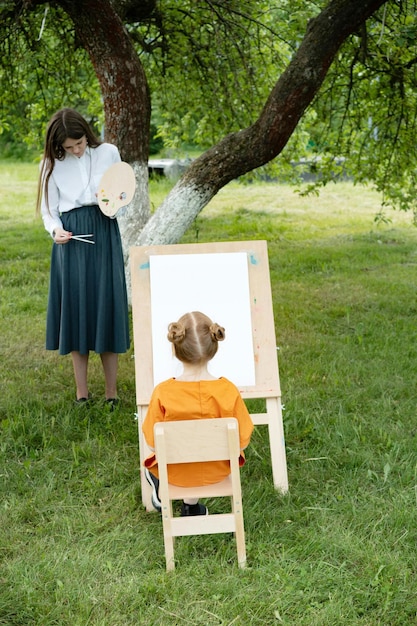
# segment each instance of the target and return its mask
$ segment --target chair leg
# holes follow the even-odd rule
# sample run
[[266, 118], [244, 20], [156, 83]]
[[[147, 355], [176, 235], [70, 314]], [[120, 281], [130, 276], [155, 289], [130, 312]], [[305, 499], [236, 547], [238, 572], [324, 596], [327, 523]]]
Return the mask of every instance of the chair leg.
[[240, 532], [236, 532], [235, 538], [236, 537], [237, 550], [238, 566], [241, 568], [245, 568], [246, 564], [246, 551], [244, 535], [243, 538]]
[[171, 542], [171, 543], [166, 542], [165, 546], [166, 568], [167, 572], [175, 570], [175, 566], [174, 553], [172, 541]]
[[175, 570], [174, 549], [175, 538], [172, 534], [171, 523], [171, 519], [173, 515], [173, 509], [171, 500], [169, 500], [167, 510], [162, 509], [162, 517], [163, 527], [164, 541], [166, 564], [166, 568], [167, 572]]
[[244, 526], [243, 513], [242, 506], [242, 502], [236, 502], [232, 497], [232, 509], [235, 516], [235, 536], [237, 552], [238, 564], [240, 568], [244, 568], [246, 565], [246, 548]]
[[166, 571], [171, 571], [175, 569], [174, 550], [174, 542], [175, 538], [170, 534], [166, 534], [164, 528], [164, 545], [165, 549], [166, 567]]

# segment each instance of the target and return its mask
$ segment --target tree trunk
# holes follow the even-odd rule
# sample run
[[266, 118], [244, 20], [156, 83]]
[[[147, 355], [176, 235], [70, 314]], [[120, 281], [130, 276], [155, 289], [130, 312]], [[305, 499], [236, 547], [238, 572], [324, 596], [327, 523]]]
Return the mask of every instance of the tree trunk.
[[144, 71], [129, 35], [122, 22], [109, 0], [57, 0], [57, 4], [63, 8], [73, 21], [77, 39], [89, 55], [100, 84], [105, 116], [105, 140], [118, 146], [123, 160], [131, 164], [135, 172], [137, 187], [134, 199], [119, 221], [126, 257], [129, 248], [134, 242], [150, 215], [150, 208], [148, 186], [148, 163], [151, 107], [149, 89]]
[[270, 95], [258, 120], [248, 128], [229, 135], [194, 161], [157, 211], [151, 218], [136, 239], [136, 245], [164, 245], [176, 243], [199, 213], [219, 190], [232, 180], [272, 160], [282, 151], [307, 107], [316, 95], [337, 52], [347, 37], [358, 29], [386, 0], [333, 0], [318, 16], [310, 21], [304, 38], [288, 67], [276, 84]]

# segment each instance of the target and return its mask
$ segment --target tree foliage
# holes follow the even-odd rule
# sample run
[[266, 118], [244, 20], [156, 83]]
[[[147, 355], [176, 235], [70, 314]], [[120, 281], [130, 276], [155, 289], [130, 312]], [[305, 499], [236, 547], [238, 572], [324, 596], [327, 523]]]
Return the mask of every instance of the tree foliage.
[[225, 132], [244, 128], [254, 121], [268, 96], [277, 75], [285, 69], [290, 48], [274, 30], [274, 13], [267, 2], [235, 2], [225, 3], [204, 2], [199, 4], [192, 1], [179, 3], [172, 0], [164, 3], [163, 21], [155, 33], [144, 33], [140, 24], [131, 30], [133, 36], [140, 34], [139, 41], [150, 38], [153, 44], [152, 54], [144, 55], [142, 61], [147, 69], [153, 95], [153, 103], [159, 113], [159, 126], [166, 142], [174, 146], [181, 142], [196, 144], [205, 149], [221, 139]]
[[76, 44], [73, 26], [63, 10], [55, 7], [40, 6], [27, 13], [22, 8], [17, 12], [12, 8], [15, 3], [9, 2], [9, 11], [2, 7], [0, 76], [2, 84], [0, 115], [0, 131], [13, 143], [26, 143], [28, 147], [40, 152], [47, 118], [56, 110], [62, 107], [64, 102], [70, 102], [73, 107], [79, 109], [98, 130], [102, 124], [104, 119], [97, 78], [85, 50]]
[[[204, 150], [222, 140], [225, 135], [242, 131], [255, 123], [278, 78], [293, 62], [308, 33], [311, 20], [322, 14], [328, 5], [327, 1], [278, 0], [274, 2], [247, 0], [161, 1], [114, 0], [111, 4], [120, 17], [146, 76], [152, 98], [152, 117], [166, 145], [173, 149], [184, 143], [195, 145]], [[288, 163], [303, 158], [314, 158], [319, 178], [311, 190], [340, 174], [340, 166], [358, 182], [373, 182], [383, 193], [385, 203], [416, 210], [414, 190], [416, 176], [413, 153], [416, 131], [416, 72], [417, 50], [416, 1], [396, 0], [377, 3], [374, 13], [346, 37], [326, 70], [327, 75], [321, 88], [304, 110], [303, 115], [277, 156], [273, 155], [268, 163], [283, 173], [293, 172]], [[38, 0], [8, 1], [1, 4], [1, 75], [4, 86], [0, 110], [0, 128], [25, 139], [33, 145], [40, 145], [45, 121], [52, 112], [67, 103], [88, 114], [93, 121], [104, 120], [99, 85], [76, 23], [83, 2], [50, 2], [49, 6]], [[343, 10], [347, 0], [332, 0], [335, 12]], [[323, 46], [330, 44], [324, 36]]]
[[415, 212], [417, 207], [415, 198], [416, 172], [414, 153], [417, 131], [417, 39], [416, 2], [386, 2], [383, 8], [362, 26], [360, 31], [347, 40], [331, 68], [321, 91], [312, 105], [316, 122], [316, 128], [311, 128], [309, 133], [314, 142], [317, 154], [345, 156], [347, 168], [357, 182], [373, 182], [384, 195], [384, 203], [404, 209], [412, 208]]

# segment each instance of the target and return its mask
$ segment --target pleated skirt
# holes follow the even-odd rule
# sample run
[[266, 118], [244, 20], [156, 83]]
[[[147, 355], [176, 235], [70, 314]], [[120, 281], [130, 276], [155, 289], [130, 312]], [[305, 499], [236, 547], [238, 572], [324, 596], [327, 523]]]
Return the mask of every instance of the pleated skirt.
[[86, 355], [90, 350], [100, 354], [105, 352], [124, 353], [129, 347], [129, 327], [127, 294], [122, 245], [117, 220], [106, 217], [95, 204], [71, 210], [61, 215], [63, 227], [74, 234], [93, 234], [92, 244], [72, 239], [67, 244], [54, 244], [52, 248], [46, 331], [46, 350], [57, 350], [63, 355], [75, 351]]

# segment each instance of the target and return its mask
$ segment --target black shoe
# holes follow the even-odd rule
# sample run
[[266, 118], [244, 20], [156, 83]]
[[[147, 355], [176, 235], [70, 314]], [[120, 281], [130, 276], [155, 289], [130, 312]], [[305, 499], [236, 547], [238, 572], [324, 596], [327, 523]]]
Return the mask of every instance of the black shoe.
[[92, 402], [92, 398], [90, 395], [87, 397], [82, 397], [74, 401], [76, 405], [80, 406], [84, 405], [84, 406], [89, 404]]
[[152, 504], [157, 511], [161, 513], [161, 503], [159, 499], [159, 482], [158, 478], [151, 473], [146, 467], [145, 469], [145, 475], [147, 482], [151, 485], [152, 489], [152, 497], [151, 495]]
[[109, 408], [109, 409], [111, 412], [115, 410], [120, 404], [120, 399], [118, 398], [108, 398], [107, 400], [106, 398], [106, 403]]
[[203, 505], [199, 503], [194, 504], [190, 505], [191, 504], [182, 503], [181, 512], [181, 516], [191, 516], [204, 515], [208, 515], [208, 511], [207, 508]]

